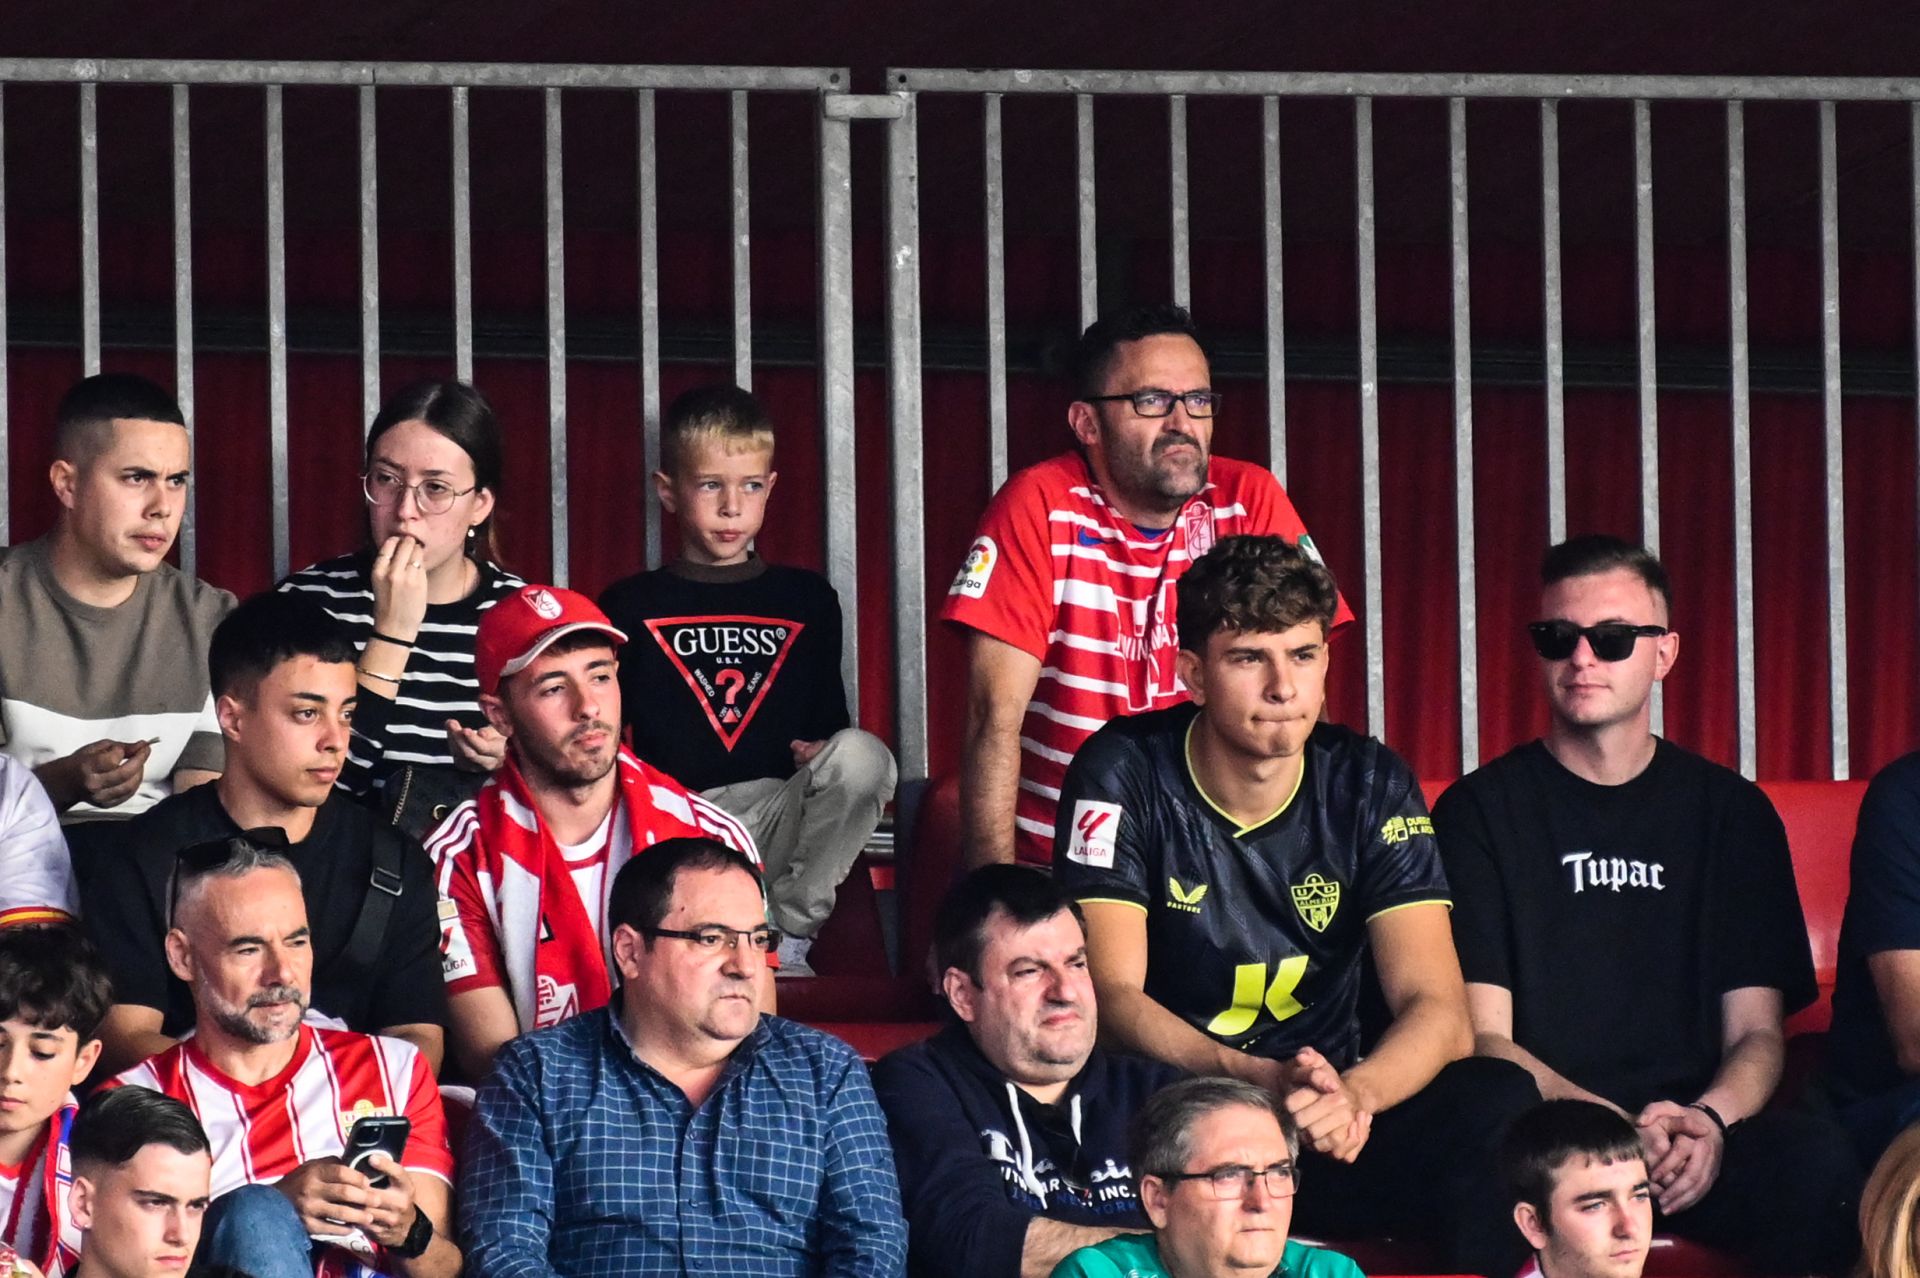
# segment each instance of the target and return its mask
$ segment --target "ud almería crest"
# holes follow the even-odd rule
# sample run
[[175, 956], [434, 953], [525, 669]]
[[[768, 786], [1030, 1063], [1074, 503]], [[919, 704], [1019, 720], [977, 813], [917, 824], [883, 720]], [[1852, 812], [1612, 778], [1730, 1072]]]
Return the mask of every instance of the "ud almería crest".
[[1327, 880], [1317, 872], [1309, 874], [1304, 881], [1291, 887], [1290, 892], [1295, 907], [1306, 924], [1316, 932], [1324, 932], [1331, 922], [1339, 906], [1341, 886], [1338, 882]]

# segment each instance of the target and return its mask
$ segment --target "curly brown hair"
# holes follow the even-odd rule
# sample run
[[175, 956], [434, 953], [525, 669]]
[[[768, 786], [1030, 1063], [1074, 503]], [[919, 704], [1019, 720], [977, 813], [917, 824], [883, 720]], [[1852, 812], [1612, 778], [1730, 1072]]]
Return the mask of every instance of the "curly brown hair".
[[1339, 597], [1333, 576], [1318, 559], [1288, 540], [1275, 535], [1241, 535], [1224, 538], [1191, 565], [1178, 582], [1177, 622], [1180, 646], [1199, 654], [1215, 632], [1279, 633], [1308, 622], [1318, 622], [1324, 632], [1331, 628]]

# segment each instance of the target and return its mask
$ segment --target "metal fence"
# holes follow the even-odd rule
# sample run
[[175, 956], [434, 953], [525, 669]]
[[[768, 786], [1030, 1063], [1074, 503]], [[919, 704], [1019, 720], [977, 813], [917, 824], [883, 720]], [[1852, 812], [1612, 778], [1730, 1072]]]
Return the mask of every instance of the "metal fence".
[[[590, 92], [631, 94], [637, 122], [638, 371], [645, 467], [657, 468], [660, 448], [656, 94], [725, 91], [729, 96], [733, 367], [743, 386], [753, 376], [748, 101], [756, 93], [814, 94], [818, 99], [819, 350], [828, 575], [849, 611], [858, 609], [853, 371], [851, 121], [884, 121], [886, 136], [887, 359], [893, 472], [897, 741], [903, 777], [924, 778], [928, 769], [926, 673], [927, 583], [921, 394], [923, 322], [919, 278], [917, 97], [931, 93], [976, 97], [982, 109], [990, 475], [995, 486], [1007, 475], [1007, 350], [1002, 103], [1005, 94], [1069, 95], [1075, 103], [1080, 321], [1097, 315], [1095, 101], [1104, 95], [1158, 96], [1169, 103], [1169, 232], [1174, 300], [1188, 301], [1191, 274], [1186, 108], [1190, 97], [1242, 97], [1261, 101], [1267, 386], [1272, 464], [1283, 477], [1287, 426], [1280, 106], [1288, 98], [1351, 99], [1353, 115], [1360, 456], [1364, 475], [1378, 474], [1380, 455], [1372, 102], [1382, 98], [1428, 98], [1448, 103], [1462, 770], [1478, 765], [1473, 459], [1466, 102], [1489, 97], [1539, 102], [1548, 526], [1554, 540], [1566, 532], [1558, 102], [1591, 98], [1631, 104], [1633, 125], [1642, 538], [1655, 547], [1660, 538], [1650, 102], [1677, 99], [1725, 102], [1738, 750], [1743, 772], [1756, 772], [1753, 563], [1747, 327], [1744, 101], [1818, 103], [1824, 438], [1831, 752], [1835, 777], [1849, 775], [1841, 423], [1835, 102], [1889, 101], [1913, 104], [1914, 207], [1920, 208], [1920, 80], [888, 70], [884, 95], [850, 95], [845, 68], [787, 68], [0, 60], [0, 83], [72, 83], [79, 98], [81, 343], [86, 372], [101, 366], [97, 93], [102, 85], [170, 85], [177, 394], [192, 431], [194, 362], [190, 115], [195, 86], [258, 86], [264, 115], [273, 571], [288, 565], [286, 252], [283, 88], [325, 84], [357, 88], [363, 416], [370, 421], [380, 403], [380, 281], [375, 119], [382, 88], [443, 88], [450, 98], [454, 364], [459, 377], [472, 375], [473, 335], [469, 112], [474, 93], [538, 92], [543, 98], [548, 399], [554, 580], [567, 580], [566, 280], [561, 138], [563, 96]], [[1385, 721], [1381, 493], [1368, 482], [1362, 506], [1367, 729], [1379, 733]], [[0, 528], [7, 527], [7, 289], [0, 243]], [[646, 560], [661, 558], [660, 510], [648, 491]], [[857, 627], [850, 627], [843, 661], [850, 697], [858, 697]], [[196, 561], [191, 507], [181, 537], [186, 569]], [[0, 235], [5, 227], [5, 173], [0, 171]], [[1920, 217], [1913, 258], [1920, 273]]]
[[[442, 88], [450, 98], [454, 364], [457, 376], [470, 380], [473, 366], [472, 241], [469, 123], [475, 93], [538, 92], [542, 97], [549, 462], [554, 499], [551, 525], [553, 580], [564, 585], [568, 576], [565, 219], [563, 195], [562, 100], [569, 93], [630, 93], [637, 119], [638, 362], [644, 465], [651, 474], [660, 460], [660, 334], [656, 95], [687, 92], [728, 93], [733, 373], [740, 385], [751, 386], [753, 357], [748, 102], [753, 94], [816, 94], [823, 102], [818, 124], [819, 361], [825, 460], [827, 573], [849, 610], [857, 607], [853, 409], [852, 222], [850, 124], [861, 106], [835, 103], [848, 81], [846, 69], [719, 67], [0, 59], [0, 94], [8, 83], [71, 83], [78, 95], [81, 350], [86, 375], [101, 369], [101, 313], [98, 94], [102, 85], [171, 85], [176, 390], [191, 435], [195, 421], [190, 115], [194, 87], [258, 86], [264, 115], [269, 395], [272, 564], [276, 579], [289, 570], [286, 242], [284, 89], [290, 85], [357, 88], [362, 419], [370, 423], [380, 404], [380, 284], [376, 122], [382, 88]], [[4, 239], [0, 239], [0, 530], [7, 528], [7, 325]], [[646, 488], [646, 559], [651, 567], [661, 559], [660, 509], [650, 484]], [[180, 537], [183, 568], [194, 571], [197, 541], [191, 498]], [[842, 662], [851, 700], [858, 697], [858, 665], [851, 644]], [[5, 226], [5, 172], [0, 169], [0, 238]], [[0, 139], [4, 139], [4, 97], [0, 95]]]
[[[1096, 263], [1095, 102], [1103, 96], [1154, 96], [1168, 102], [1169, 205], [1167, 219], [1173, 299], [1185, 304], [1190, 290], [1187, 99], [1236, 96], [1261, 101], [1270, 465], [1285, 479], [1287, 343], [1283, 315], [1280, 105], [1287, 98], [1351, 99], [1353, 124], [1364, 577], [1363, 596], [1368, 731], [1382, 735], [1386, 717], [1380, 490], [1379, 351], [1376, 311], [1373, 101], [1390, 98], [1430, 98], [1448, 103], [1455, 477], [1462, 772], [1479, 765], [1473, 454], [1466, 105], [1477, 98], [1537, 100], [1539, 113], [1547, 462], [1544, 477], [1551, 540], [1566, 536], [1566, 493], [1558, 102], [1579, 98], [1631, 104], [1633, 132], [1642, 539], [1656, 549], [1660, 542], [1651, 101], [1722, 101], [1725, 105], [1736, 659], [1738, 764], [1749, 778], [1757, 771], [1744, 112], [1748, 100], [1818, 103], [1823, 405], [1831, 756], [1834, 777], [1849, 776], [1835, 102], [1907, 102], [1912, 113], [1913, 205], [1920, 212], [1920, 80], [1616, 76], [1267, 74], [892, 69], [886, 85], [909, 99], [909, 111], [889, 126], [889, 353], [897, 519], [894, 569], [899, 606], [897, 664], [903, 773], [925, 775], [925, 563], [918, 532], [925, 506], [918, 465], [921, 435], [916, 119], [911, 105], [923, 94], [977, 97], [984, 123], [987, 328], [992, 480], [998, 485], [1006, 469], [1006, 346], [1002, 98], [1009, 94], [1070, 96], [1075, 102], [1081, 321], [1090, 322], [1099, 311]], [[1920, 309], [1920, 216], [1915, 217], [1915, 306]]]

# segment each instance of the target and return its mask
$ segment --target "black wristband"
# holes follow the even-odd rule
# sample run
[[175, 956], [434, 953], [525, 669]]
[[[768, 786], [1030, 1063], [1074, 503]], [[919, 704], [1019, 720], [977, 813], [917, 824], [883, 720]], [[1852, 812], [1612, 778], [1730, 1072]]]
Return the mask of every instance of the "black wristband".
[[415, 647], [415, 643], [390, 636], [375, 630], [370, 634], [370, 640], [377, 640], [398, 647], [410, 650]]
[[386, 1252], [404, 1259], [416, 1259], [426, 1252], [431, 1243], [434, 1231], [430, 1218], [416, 1205], [414, 1220], [404, 1240], [398, 1245], [385, 1247]]
[[1685, 1107], [1694, 1109], [1706, 1115], [1712, 1122], [1718, 1130], [1720, 1135], [1724, 1138], [1728, 1131], [1729, 1125], [1717, 1111], [1710, 1105], [1702, 1101], [1695, 1101]]

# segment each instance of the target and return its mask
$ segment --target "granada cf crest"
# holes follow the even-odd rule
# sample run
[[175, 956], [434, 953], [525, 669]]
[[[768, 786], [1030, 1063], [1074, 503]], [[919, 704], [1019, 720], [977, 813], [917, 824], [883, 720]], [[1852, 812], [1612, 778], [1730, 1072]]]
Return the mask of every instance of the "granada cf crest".
[[1341, 887], [1337, 881], [1329, 881], [1316, 872], [1308, 875], [1304, 881], [1291, 887], [1290, 892], [1295, 907], [1305, 923], [1316, 932], [1324, 932], [1331, 922], [1339, 906]]
[[786, 619], [745, 616], [668, 617], [646, 622], [650, 633], [699, 701], [713, 730], [728, 751], [732, 750], [778, 676], [787, 655], [805, 625]]

